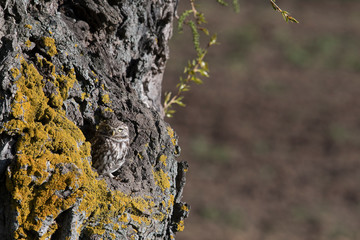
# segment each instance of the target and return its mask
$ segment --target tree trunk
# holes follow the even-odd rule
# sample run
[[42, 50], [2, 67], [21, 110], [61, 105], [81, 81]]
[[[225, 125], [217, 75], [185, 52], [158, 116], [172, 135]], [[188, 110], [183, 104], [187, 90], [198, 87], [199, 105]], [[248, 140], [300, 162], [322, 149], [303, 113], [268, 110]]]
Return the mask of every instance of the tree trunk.
[[[168, 41], [171, 35], [176, 0], [29, 0], [0, 0], [0, 128], [0, 239], [174, 239], [175, 232], [182, 230], [184, 221], [188, 214], [188, 206], [181, 201], [187, 163], [175, 161], [180, 152], [177, 142], [177, 137], [171, 127], [164, 121], [160, 102], [162, 78], [168, 54]], [[91, 165], [91, 147], [89, 141], [94, 135], [99, 121], [114, 117], [126, 123], [130, 130], [130, 149], [125, 162], [114, 178], [98, 175]]]

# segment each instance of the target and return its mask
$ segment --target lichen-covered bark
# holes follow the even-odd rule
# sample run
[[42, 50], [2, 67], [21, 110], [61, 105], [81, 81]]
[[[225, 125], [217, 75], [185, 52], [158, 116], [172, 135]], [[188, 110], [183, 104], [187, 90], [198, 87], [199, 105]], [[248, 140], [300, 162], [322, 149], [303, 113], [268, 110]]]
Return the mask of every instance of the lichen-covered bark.
[[[7, 0], [0, 2], [0, 209], [0, 239], [174, 239], [175, 232], [183, 230], [184, 219], [188, 214], [188, 206], [181, 201], [187, 167], [186, 162], [176, 162], [180, 151], [174, 131], [162, 118], [160, 99], [162, 77], [168, 54], [168, 41], [171, 35], [175, 1], [165, 0], [136, 1], [132, 0], [83, 0], [79, 1], [61, 0], [39, 1]], [[117, 173], [115, 179], [99, 176], [91, 167], [90, 140], [94, 135], [97, 124], [102, 120], [114, 116], [129, 125], [131, 136], [131, 148], [125, 164]]]

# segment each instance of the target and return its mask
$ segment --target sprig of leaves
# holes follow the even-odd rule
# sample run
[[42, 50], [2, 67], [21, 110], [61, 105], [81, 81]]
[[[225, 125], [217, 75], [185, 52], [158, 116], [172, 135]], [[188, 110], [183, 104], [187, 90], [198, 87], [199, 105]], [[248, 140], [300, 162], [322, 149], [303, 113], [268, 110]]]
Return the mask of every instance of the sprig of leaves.
[[[233, 7], [235, 11], [235, 12], [239, 12], [240, 7], [239, 6], [239, 0], [232, 0]], [[228, 3], [224, 0], [216, 0], [218, 3], [224, 6], [228, 6]]]
[[[193, 45], [197, 55], [193, 60], [189, 61], [184, 70], [184, 76], [180, 77], [180, 80], [176, 87], [178, 91], [174, 94], [170, 92], [165, 93], [165, 97], [163, 107], [166, 117], [171, 117], [175, 114], [174, 106], [176, 105], [184, 107], [186, 105], [183, 103], [184, 95], [183, 97], [184, 92], [189, 91], [191, 83], [202, 84], [202, 77], [209, 77], [209, 73], [208, 64], [204, 60], [209, 48], [217, 43], [217, 38], [216, 34], [211, 35], [208, 29], [202, 26], [206, 23], [206, 20], [204, 14], [198, 10], [195, 0], [189, 0], [191, 8], [183, 12], [178, 19], [178, 28], [179, 32], [183, 32], [184, 27], [188, 27], [191, 31], [193, 40]], [[277, 0], [269, 0], [275, 10], [281, 13], [285, 21], [298, 23], [298, 21], [287, 12], [281, 9], [275, 2]], [[201, 47], [200, 37], [202, 32], [208, 39], [205, 47]], [[237, 13], [239, 10], [239, 0], [232, 0], [233, 7]], [[228, 6], [227, 0], [215, 0], [220, 4], [224, 6]]]
[[282, 10], [275, 2], [275, 0], [270, 0], [270, 2], [275, 11], [277, 11], [281, 13], [285, 21], [287, 22], [291, 21], [289, 22], [299, 23], [295, 18], [291, 16], [289, 12]]
[[[216, 34], [211, 35], [208, 29], [202, 25], [206, 24], [206, 20], [203, 13], [198, 10], [195, 4], [195, 0], [190, 0], [191, 9], [184, 11], [181, 15], [178, 20], [178, 30], [182, 32], [185, 25], [191, 30], [193, 41], [193, 45], [196, 52], [196, 58], [188, 62], [187, 66], [184, 69], [184, 76], [180, 77], [180, 80], [176, 87], [178, 91], [174, 95], [170, 92], [165, 93], [165, 97], [163, 106], [166, 117], [172, 117], [175, 112], [173, 108], [175, 104], [176, 105], [184, 107], [183, 98], [184, 98], [183, 93], [190, 90], [190, 83], [199, 84], [203, 83], [202, 77], [209, 77], [209, 73], [208, 64], [204, 60], [209, 48], [217, 43], [217, 38]], [[208, 39], [207, 44], [202, 48], [200, 41], [201, 34], [199, 33], [203, 33]], [[220, 0], [216, 0], [219, 2]]]

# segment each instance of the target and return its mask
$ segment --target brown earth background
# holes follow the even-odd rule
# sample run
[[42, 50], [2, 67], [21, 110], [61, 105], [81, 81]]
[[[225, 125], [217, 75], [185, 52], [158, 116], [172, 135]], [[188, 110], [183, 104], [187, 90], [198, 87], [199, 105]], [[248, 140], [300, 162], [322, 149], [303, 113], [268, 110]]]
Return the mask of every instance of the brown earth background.
[[[185, 96], [186, 108], [178, 108], [175, 117], [169, 120], [180, 137], [181, 159], [189, 162], [190, 168], [183, 199], [191, 205], [191, 215], [185, 223], [185, 231], [177, 235], [178, 240], [238, 239], [251, 240], [351, 240], [360, 239], [360, 29], [360, 1], [333, 1], [287, 0], [277, 1], [280, 7], [292, 13], [301, 23], [297, 24], [286, 24], [279, 13], [274, 12], [268, 1], [240, 1], [240, 13], [236, 14], [229, 8], [222, 7], [210, 0], [198, 1], [207, 17], [209, 29], [218, 33], [220, 45], [211, 49], [207, 57], [211, 71], [211, 77], [202, 85], [193, 87]], [[180, 35], [174, 32], [171, 47], [171, 56], [164, 79], [165, 91], [173, 90], [186, 63], [193, 55], [191, 39], [186, 32]], [[187, 0], [181, 0], [180, 11], [189, 5]]]

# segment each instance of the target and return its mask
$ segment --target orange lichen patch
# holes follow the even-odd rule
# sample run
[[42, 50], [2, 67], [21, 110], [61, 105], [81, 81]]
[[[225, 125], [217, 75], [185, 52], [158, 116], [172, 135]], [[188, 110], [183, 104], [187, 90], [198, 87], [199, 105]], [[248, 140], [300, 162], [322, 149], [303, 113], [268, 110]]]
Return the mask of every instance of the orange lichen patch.
[[167, 156], [165, 155], [161, 155], [159, 159], [160, 162], [165, 166], [167, 166], [166, 159], [167, 161]]
[[165, 190], [170, 188], [170, 177], [161, 169], [157, 171], [154, 171], [153, 169], [153, 174], [155, 182], [161, 189], [164, 193], [165, 191]]
[[53, 38], [49, 37], [42, 37], [43, 44], [44, 44], [46, 48], [47, 46], [47, 54], [51, 57], [57, 54], [57, 48], [56, 50], [55, 40]]

